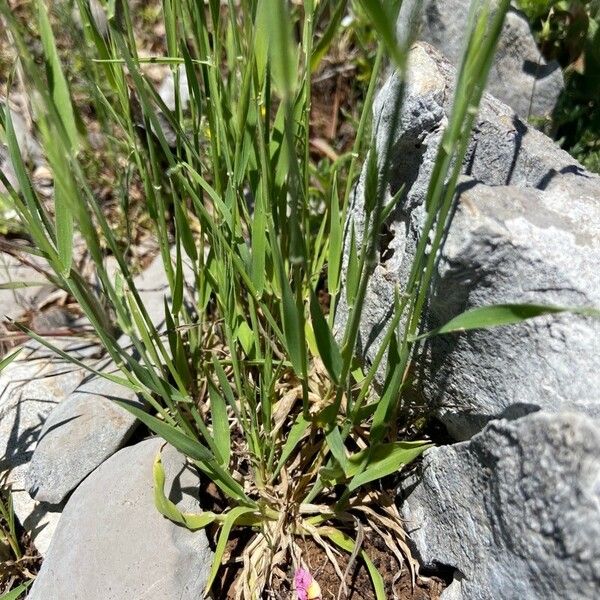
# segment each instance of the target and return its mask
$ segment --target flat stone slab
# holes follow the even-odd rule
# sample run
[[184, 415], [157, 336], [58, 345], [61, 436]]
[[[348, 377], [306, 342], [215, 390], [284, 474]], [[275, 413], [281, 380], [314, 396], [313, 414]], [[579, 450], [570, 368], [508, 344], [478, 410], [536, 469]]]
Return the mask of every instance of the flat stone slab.
[[406, 527], [424, 566], [442, 565], [455, 569], [454, 581], [442, 594], [442, 600], [491, 600], [496, 598], [536, 600], [597, 599], [600, 586], [600, 422], [581, 415], [536, 413], [513, 421], [494, 421], [468, 442], [430, 449], [425, 454], [419, 475], [406, 482], [404, 503], [401, 508]]
[[[173, 523], [159, 514], [154, 504], [152, 467], [155, 457], [165, 442], [155, 437], [117, 452], [97, 469], [77, 488], [68, 501], [39, 574], [28, 596], [29, 600], [114, 600], [150, 599], [159, 600], [199, 600], [203, 595], [213, 557], [204, 530], [194, 532]], [[184, 457], [168, 445], [163, 451], [163, 463], [167, 477], [167, 494], [183, 510], [197, 513], [200, 509], [198, 498], [200, 480], [197, 473], [187, 466]]]
[[126, 442], [135, 429], [137, 421], [133, 415], [114, 403], [114, 399], [140, 403], [132, 390], [106, 379], [93, 375], [78, 387], [76, 391], [54, 408], [45, 423], [29, 466], [25, 484], [32, 498], [46, 503], [55, 504], [62, 502], [71, 491], [88, 475]]

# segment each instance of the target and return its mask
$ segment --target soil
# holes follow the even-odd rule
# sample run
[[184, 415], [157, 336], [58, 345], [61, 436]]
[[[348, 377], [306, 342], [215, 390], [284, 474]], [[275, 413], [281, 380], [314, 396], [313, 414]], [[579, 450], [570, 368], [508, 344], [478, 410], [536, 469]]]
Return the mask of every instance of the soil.
[[[319, 584], [322, 592], [321, 600], [367, 600], [375, 600], [375, 593], [367, 568], [361, 560], [356, 560], [347, 577], [347, 595], [340, 591], [340, 579], [324, 551], [313, 539], [307, 539], [299, 542], [303, 558], [311, 573]], [[443, 573], [424, 577], [417, 577], [414, 586], [407, 566], [403, 566], [399, 573], [399, 564], [392, 554], [374, 543], [367, 541], [363, 547], [383, 577], [387, 598], [397, 600], [437, 600], [448, 583]], [[239, 563], [231, 563], [222, 566], [220, 578], [213, 587], [213, 598], [221, 600], [235, 600], [235, 581], [240, 569]], [[294, 574], [291, 564], [286, 579], [276, 581], [274, 587], [263, 595], [264, 600], [297, 600], [291, 585]], [[226, 553], [232, 556], [240, 556], [250, 537], [247, 532], [237, 532], [230, 538]], [[337, 557], [341, 570], [346, 571], [349, 555], [343, 554]]]

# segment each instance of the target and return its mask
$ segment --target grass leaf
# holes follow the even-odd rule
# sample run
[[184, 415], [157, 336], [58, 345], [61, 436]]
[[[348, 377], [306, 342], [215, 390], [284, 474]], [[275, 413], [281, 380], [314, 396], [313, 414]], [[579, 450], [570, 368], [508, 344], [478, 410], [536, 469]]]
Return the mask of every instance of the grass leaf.
[[570, 313], [591, 317], [600, 318], [600, 309], [589, 307], [565, 307], [548, 305], [528, 304], [520, 304], [501, 304], [472, 308], [455, 317], [440, 327], [413, 338], [413, 341], [439, 335], [460, 332], [475, 329], [484, 329], [520, 323], [529, 319], [549, 314]]
[[71, 144], [69, 151], [75, 151], [78, 146], [78, 134], [77, 125], [67, 82], [63, 73], [48, 15], [47, 8], [42, 0], [36, 1], [39, 30], [45, 57], [47, 78], [50, 91], [57, 111]]
[[220, 454], [221, 462], [226, 469], [229, 463], [231, 450], [231, 444], [229, 422], [224, 398], [215, 387], [212, 381], [208, 380], [208, 386], [211, 408], [211, 412], [213, 432], [213, 437]]
[[323, 314], [321, 307], [314, 291], [311, 291], [310, 307], [310, 311], [317, 348], [322, 361], [335, 384], [338, 385], [342, 367], [342, 359], [339, 347]]
[[17, 350], [1, 359], [0, 360], [0, 372], [1, 372], [10, 364], [16, 359], [21, 352], [23, 348], [22, 347], [17, 349]]
[[219, 570], [230, 532], [237, 520], [245, 515], [254, 511], [253, 508], [240, 506], [232, 509], [228, 512], [224, 520], [219, 536], [214, 555], [213, 563], [208, 580], [205, 593], [208, 594]]
[[215, 521], [218, 517], [213, 512], [207, 511], [197, 514], [182, 513], [178, 508], [165, 494], [165, 473], [161, 458], [161, 451], [156, 456], [153, 466], [154, 492], [155, 506], [161, 514], [173, 522], [181, 524], [191, 530], [202, 529]]
[[[383, 578], [364, 550], [360, 554], [360, 555], [366, 566], [372, 581], [375, 593], [376, 600], [386, 600], [385, 588]], [[320, 535], [328, 537], [331, 541], [344, 550], [350, 553], [354, 550], [355, 542], [347, 535], [335, 528], [331, 527], [320, 527], [318, 531]]]
[[28, 588], [32, 584], [31, 580], [20, 585], [16, 588], [0, 596], [0, 600], [18, 600]]

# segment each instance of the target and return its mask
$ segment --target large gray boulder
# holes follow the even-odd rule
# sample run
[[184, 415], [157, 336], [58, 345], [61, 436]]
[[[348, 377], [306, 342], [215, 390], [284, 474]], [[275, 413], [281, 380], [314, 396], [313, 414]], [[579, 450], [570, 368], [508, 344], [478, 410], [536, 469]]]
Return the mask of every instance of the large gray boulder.
[[[512, 7], [507, 14], [489, 79], [488, 90], [495, 96], [510, 106], [523, 118], [536, 117], [546, 117], [551, 114], [564, 87], [562, 71], [557, 61], [546, 61], [540, 53], [525, 16]], [[467, 37], [465, 28], [471, 0], [405, 0], [402, 5], [398, 20], [399, 35], [406, 36], [417, 29], [417, 38], [435, 45], [455, 66], [459, 64]], [[415, 20], [413, 11], [415, 4], [422, 3], [421, 19]]]
[[[578, 163], [543, 134], [525, 125], [506, 105], [485, 94], [464, 165], [465, 178], [460, 184], [460, 198], [435, 278], [427, 328], [434, 328], [471, 307], [510, 302], [526, 302], [567, 306], [600, 306], [600, 282], [596, 272], [600, 259], [600, 177], [587, 173]], [[539, 319], [513, 327], [432, 338], [424, 350], [421, 368], [425, 397], [456, 439], [468, 439], [489, 420], [501, 416], [517, 416], [542, 408], [553, 412], [571, 407], [593, 415], [600, 415], [597, 391], [600, 385], [600, 372], [590, 359], [600, 351], [600, 322], [573, 315]], [[455, 72], [449, 63], [429, 45], [416, 45], [409, 60], [409, 78], [397, 131], [389, 131], [400, 81], [394, 74], [379, 93], [374, 110], [374, 120], [378, 125], [377, 144], [383, 145], [388, 135], [394, 135], [390, 195], [405, 185], [405, 192], [389, 220], [363, 308], [358, 349], [368, 362], [373, 359], [388, 321], [395, 288], [404, 289], [425, 216], [424, 201], [438, 146], [450, 112]], [[348, 226], [353, 223], [359, 240], [364, 230], [363, 173], [350, 204]], [[341, 331], [349, 311], [342, 298], [336, 316], [336, 330]]]
[[[164, 518], [155, 508], [152, 470], [155, 457], [164, 444], [161, 439], [153, 438], [120, 451], [105, 462], [79, 486], [67, 503], [39, 574], [29, 596], [30, 600], [129, 600], [135, 598], [152, 598], [158, 600], [195, 600], [202, 598], [213, 556], [203, 530], [193, 532]], [[168, 445], [163, 451], [163, 463], [167, 479], [166, 485], [167, 495], [185, 512], [199, 512], [201, 508], [198, 498], [200, 482], [198, 474], [186, 463], [185, 458]]]
[[431, 567], [442, 565], [454, 569], [454, 580], [442, 595], [442, 600], [563, 600], [567, 599], [596, 600], [600, 584], [600, 422], [580, 415], [536, 413], [513, 421], [494, 421], [468, 442], [431, 449], [426, 451], [417, 482], [407, 482], [402, 512], [409, 533], [423, 565]]
[[[600, 306], [600, 278], [596, 275], [600, 259], [600, 184], [597, 197], [581, 195], [576, 188], [566, 194], [559, 191], [476, 184], [462, 193], [439, 265], [429, 312], [428, 327], [433, 328], [468, 308], [498, 303], [521, 302], [561, 306]], [[596, 358], [600, 356], [600, 320], [565, 314], [539, 318], [517, 325], [490, 330], [481, 330], [434, 338], [427, 344], [423, 357], [425, 394], [452, 435], [458, 439], [466, 439], [481, 429], [488, 420], [502, 415], [513, 418], [539, 409], [551, 411], [572, 410], [600, 418], [600, 375]]]

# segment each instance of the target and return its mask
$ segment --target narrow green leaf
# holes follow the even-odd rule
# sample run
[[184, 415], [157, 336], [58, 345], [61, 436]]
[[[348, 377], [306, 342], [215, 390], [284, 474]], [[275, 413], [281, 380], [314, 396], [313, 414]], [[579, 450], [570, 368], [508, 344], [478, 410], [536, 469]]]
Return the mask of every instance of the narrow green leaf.
[[185, 251], [188, 256], [194, 264], [198, 261], [198, 254], [193, 235], [191, 231], [189, 223], [184, 212], [184, 207], [182, 203], [176, 199], [173, 204], [175, 211], [175, 219], [178, 233], [181, 239], [182, 244]]
[[6, 356], [0, 360], [0, 372], [1, 372], [10, 364], [16, 359], [21, 352], [23, 348], [21, 347], [12, 353]]
[[339, 428], [335, 425], [330, 428], [326, 435], [327, 445], [343, 473], [347, 473], [349, 467], [348, 458], [346, 453], [346, 449], [343, 442]]
[[0, 600], [18, 600], [28, 588], [32, 584], [31, 580], [20, 585], [16, 588], [0, 596]]
[[306, 420], [301, 413], [297, 417], [288, 434], [284, 445], [282, 449], [280, 458], [274, 471], [273, 480], [281, 470], [288, 459], [306, 433], [306, 431], [310, 424], [310, 421]]
[[215, 550], [213, 562], [204, 594], [208, 594], [217, 575], [231, 530], [239, 518], [255, 510], [252, 508], [239, 506], [232, 509], [228, 512], [221, 529]]
[[311, 58], [310, 64], [312, 72], [315, 72], [319, 65], [322, 59], [327, 53], [332, 42], [339, 30], [340, 24], [347, 8], [348, 0], [338, 0], [337, 6], [322, 36], [314, 47]]
[[269, 11], [270, 13], [272, 0], [259, 0], [257, 6], [255, 19], [254, 54], [257, 70], [259, 88], [262, 88], [265, 76], [272, 32]]
[[398, 470], [403, 465], [409, 464], [432, 444], [419, 441], [410, 441], [408, 442], [398, 442], [383, 444], [367, 448], [356, 453], [347, 458], [347, 464], [345, 472], [340, 466], [323, 467], [320, 472], [324, 480], [337, 484], [361, 474], [364, 469], [369, 473], [373, 470], [379, 472], [372, 480], [384, 477]]
[[226, 487], [233, 497], [241, 501], [247, 502], [248, 500], [242, 488], [218, 462], [215, 456], [205, 446], [195, 439], [190, 437], [177, 428], [168, 424], [154, 416], [147, 413], [142, 409], [130, 403], [115, 399], [114, 402], [130, 412], [155, 433], [164, 439], [185, 455], [197, 461], [210, 472], [214, 473], [216, 483], [220, 483]]
[[[372, 481], [378, 480], [398, 471], [402, 467], [411, 463], [418, 457], [428, 448], [433, 445], [429, 443], [419, 442], [394, 442], [396, 443], [385, 444], [366, 449], [367, 453], [370, 449], [371, 452], [364, 469], [357, 473], [350, 482], [348, 486], [348, 491], [351, 492]], [[357, 457], [351, 457], [349, 461], [354, 469], [360, 459]]]
[[600, 318], [600, 309], [592, 307], [565, 307], [548, 305], [526, 304], [501, 304], [472, 308], [459, 315], [440, 327], [413, 338], [412, 341], [431, 337], [437, 335], [459, 332], [475, 329], [484, 329], [515, 324], [537, 317], [549, 314], [570, 313], [591, 317]]
[[201, 529], [212, 523], [217, 519], [217, 514], [207, 511], [198, 514], [182, 513], [174, 503], [166, 496], [164, 488], [166, 479], [164, 470], [161, 459], [161, 453], [159, 452], [156, 457], [153, 465], [154, 491], [155, 506], [161, 514], [173, 522], [181, 524], [191, 530]]
[[236, 330], [235, 335], [240, 343], [243, 350], [248, 357], [251, 353], [255, 342], [253, 330], [250, 327], [245, 319], [241, 318], [240, 322]]
[[272, 65], [273, 81], [283, 97], [290, 97], [294, 91], [297, 84], [297, 56], [296, 45], [293, 39], [291, 27], [291, 21], [286, 0], [271, 0], [267, 3], [270, 33], [270, 60]]
[[176, 259], [175, 278], [172, 303], [172, 315], [178, 315], [183, 305], [183, 295], [184, 281], [183, 266], [181, 252], [181, 243], [176, 243]]
[[78, 146], [78, 134], [76, 121], [66, 79], [62, 70], [45, 3], [41, 0], [36, 1], [39, 30], [45, 58], [48, 83], [54, 104], [71, 144], [70, 152], [75, 151]]
[[226, 469], [230, 461], [231, 445], [229, 422], [225, 401], [221, 393], [215, 387], [209, 378], [208, 387], [211, 407], [211, 411], [213, 434], [213, 438], [220, 454], [221, 462]]
[[339, 281], [343, 247], [343, 234], [342, 229], [343, 225], [340, 213], [338, 192], [337, 179], [335, 175], [332, 187], [332, 192], [330, 202], [330, 226], [329, 237], [328, 260], [328, 285], [329, 291], [332, 296], [336, 296], [339, 286]]
[[397, 13], [399, 4], [398, 0], [394, 0], [383, 2], [376, 0], [361, 0], [360, 3], [370, 19], [379, 36], [390, 55], [398, 66], [403, 64], [404, 59], [404, 55], [397, 42], [395, 26]]
[[346, 280], [346, 299], [349, 307], [353, 307], [358, 290], [359, 280], [359, 261], [355, 235], [354, 225], [352, 224], [350, 241], [350, 245], [348, 262]]
[[323, 314], [321, 307], [314, 291], [311, 291], [310, 307], [310, 311], [316, 344], [321, 358], [328, 372], [336, 384], [338, 385], [342, 367], [342, 359], [339, 347]]
[[265, 262], [267, 241], [266, 226], [266, 218], [263, 206], [262, 198], [258, 197], [256, 204], [252, 224], [252, 254], [251, 273], [252, 281], [257, 292], [257, 294], [262, 295], [265, 283]]
[[[368, 570], [375, 590], [376, 600], [386, 600], [385, 588], [383, 578], [375, 566], [369, 558], [365, 551], [361, 551], [360, 554]], [[350, 553], [354, 550], [355, 543], [350, 537], [337, 529], [330, 527], [322, 527], [318, 529], [319, 534], [327, 537], [342, 549]]]
[[12, 282], [7, 282], [0, 284], [0, 290], [23, 289], [21, 288], [38, 287], [48, 285], [48, 282], [38, 281], [10, 281]]

